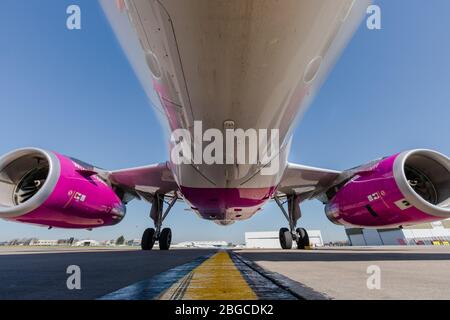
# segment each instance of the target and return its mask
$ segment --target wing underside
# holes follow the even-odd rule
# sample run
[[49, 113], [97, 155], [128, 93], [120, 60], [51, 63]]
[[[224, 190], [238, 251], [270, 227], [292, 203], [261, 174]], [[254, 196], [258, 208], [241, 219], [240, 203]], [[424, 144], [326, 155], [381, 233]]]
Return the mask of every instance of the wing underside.
[[334, 185], [336, 180], [341, 176], [341, 172], [337, 171], [312, 167], [289, 163], [285, 171], [278, 188], [278, 192], [285, 195], [296, 195], [300, 196], [301, 201], [315, 198]]
[[[179, 189], [172, 173], [168, 167], [167, 163], [160, 163], [146, 166], [107, 172], [107, 176], [110, 183], [119, 187], [130, 194], [151, 201], [155, 194], [175, 194]], [[297, 164], [289, 163], [284, 173], [277, 190], [280, 195], [296, 195], [300, 197], [301, 201], [315, 198], [322, 194], [334, 185], [342, 174], [341, 172], [337, 171], [306, 166]]]
[[147, 166], [113, 171], [107, 173], [108, 179], [110, 183], [119, 187], [130, 194], [151, 201], [155, 194], [160, 194], [164, 195], [176, 192], [178, 191], [178, 186], [175, 181], [173, 174], [168, 167], [167, 163], [160, 163]]

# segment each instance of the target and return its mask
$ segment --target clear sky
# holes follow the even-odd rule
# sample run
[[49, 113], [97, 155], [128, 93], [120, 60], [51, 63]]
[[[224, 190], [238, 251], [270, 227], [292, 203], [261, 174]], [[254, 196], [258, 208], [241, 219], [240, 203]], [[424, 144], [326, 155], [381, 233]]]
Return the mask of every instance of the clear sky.
[[[88, 0], [3, 0], [0, 15], [0, 106], [2, 117], [0, 128], [0, 154], [20, 147], [35, 146], [57, 151], [108, 169], [117, 169], [167, 161], [166, 146], [159, 123], [96, 1]], [[341, 170], [410, 148], [431, 148], [450, 155], [450, 35], [450, 1], [434, 0], [387, 0], [375, 2], [382, 8], [382, 31], [369, 31], [363, 23], [296, 130], [290, 161], [321, 167]], [[277, 230], [287, 224], [278, 209], [272, 203], [249, 221], [223, 227], [201, 220], [179, 203], [167, 219], [166, 225], [172, 227], [175, 241], [192, 240], [221, 240], [243, 242], [245, 231]], [[79, 238], [111, 239], [123, 234], [127, 238], [140, 238], [144, 229], [152, 224], [148, 217], [149, 205], [143, 202], [129, 204], [127, 217], [121, 224], [92, 231], [50, 230], [39, 227], [0, 221], [0, 241], [20, 237], [38, 237], [42, 239], [66, 238], [72, 236]], [[345, 239], [343, 228], [334, 225], [325, 218], [322, 204], [314, 200], [303, 205], [302, 227], [322, 230], [325, 240]], [[71, 4], [79, 4], [82, 10], [82, 31], [66, 30], [66, 7]]]

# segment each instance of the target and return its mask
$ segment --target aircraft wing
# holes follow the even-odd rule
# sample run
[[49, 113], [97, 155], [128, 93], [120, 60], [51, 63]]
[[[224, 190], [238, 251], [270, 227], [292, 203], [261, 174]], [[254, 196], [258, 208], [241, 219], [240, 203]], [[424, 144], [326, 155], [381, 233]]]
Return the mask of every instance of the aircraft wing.
[[179, 190], [172, 173], [168, 167], [167, 163], [159, 163], [141, 167], [125, 169], [107, 172], [107, 179], [114, 185], [116, 185], [135, 196], [137, 195], [151, 201], [154, 193], [166, 194]]
[[316, 197], [331, 187], [335, 185], [337, 180], [341, 177], [342, 173], [338, 171], [330, 170], [300, 165], [298, 164], [288, 163], [288, 164], [278, 188], [278, 191], [284, 194], [289, 195], [296, 194], [300, 196], [301, 200], [311, 199]]
[[[168, 167], [167, 162], [140, 167], [107, 172], [107, 180], [123, 189], [132, 195], [151, 201], [154, 194], [158, 193], [165, 194], [178, 191], [178, 186], [175, 181], [173, 174]], [[331, 187], [337, 184], [342, 176], [342, 172], [290, 163], [289, 163], [284, 173], [278, 188], [278, 192], [288, 195], [295, 194], [300, 195], [301, 200], [311, 199], [318, 196]]]

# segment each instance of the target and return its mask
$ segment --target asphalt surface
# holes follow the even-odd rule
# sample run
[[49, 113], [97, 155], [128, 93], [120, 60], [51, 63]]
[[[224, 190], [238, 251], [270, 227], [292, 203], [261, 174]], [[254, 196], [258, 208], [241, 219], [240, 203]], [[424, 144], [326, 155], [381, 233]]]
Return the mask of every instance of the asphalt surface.
[[[26, 250], [14, 251], [0, 256], [0, 299], [37, 299], [41, 300], [56, 299], [95, 299], [136, 282], [146, 279], [182, 264], [189, 262], [201, 256], [217, 252], [213, 250], [184, 250], [161, 251], [157, 250], [148, 252], [137, 251], [97, 250], [88, 250], [84, 252], [59, 252], [45, 253], [40, 250], [36, 252], [23, 252]], [[80, 267], [81, 273], [81, 290], [68, 290], [66, 283], [69, 276], [66, 272], [69, 265], [76, 265]]]
[[304, 299], [285, 287], [278, 284], [237, 255], [229, 251], [221, 250], [212, 255], [203, 256], [189, 263], [178, 266], [148, 279], [130, 285], [100, 298], [102, 300], [293, 300]]
[[[434, 299], [450, 299], [450, 247], [374, 247], [372, 248], [356, 248], [324, 249], [307, 251], [251, 250], [244, 250], [238, 251], [241, 256], [254, 262], [266, 270], [290, 279], [292, 288], [299, 286], [313, 289], [317, 293], [325, 295], [332, 299]], [[373, 279], [375, 269], [379, 279]], [[375, 284], [380, 285], [378, 290]], [[369, 280], [369, 288], [367, 284]]]
[[[224, 286], [233, 283], [222, 276], [234, 270], [235, 287], [242, 283], [235, 266], [256, 294], [259, 282], [259, 290], [267, 286], [253, 270], [267, 278], [275, 279], [276, 283], [307, 299], [450, 299], [450, 247], [375, 247], [373, 248], [346, 248], [303, 251], [261, 250], [234, 250], [239, 259], [222, 256], [205, 264], [199, 263], [191, 283], [204, 283], [211, 285], [209, 279], [214, 279], [219, 293], [222, 282]], [[86, 248], [0, 248], [0, 299], [97, 299], [131, 286], [133, 289], [140, 283], [155, 283], [156, 279], [196, 260], [206, 261], [204, 257], [214, 255], [219, 250], [184, 249], [144, 252], [137, 250]], [[69, 265], [79, 266], [81, 271], [81, 290], [68, 290], [66, 283], [69, 276], [66, 272]], [[373, 288], [373, 270], [378, 270], [380, 288]], [[201, 292], [192, 292], [191, 296], [200, 296], [211, 293], [208, 289]], [[181, 288], [185, 278], [180, 277], [174, 288]], [[226, 271], [217, 272], [221, 268]], [[368, 280], [372, 288], [368, 288]]]

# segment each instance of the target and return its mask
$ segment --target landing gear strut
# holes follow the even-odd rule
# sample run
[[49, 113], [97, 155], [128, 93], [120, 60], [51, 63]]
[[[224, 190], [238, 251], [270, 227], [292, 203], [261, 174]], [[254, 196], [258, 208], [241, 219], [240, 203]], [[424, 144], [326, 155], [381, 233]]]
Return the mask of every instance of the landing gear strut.
[[[305, 249], [310, 247], [309, 237], [307, 231], [303, 228], [296, 228], [297, 222], [301, 217], [300, 204], [300, 200], [298, 196], [294, 195], [288, 195], [286, 200], [283, 204], [278, 197], [274, 197], [275, 201], [280, 208], [283, 214], [287, 220], [289, 224], [289, 228], [281, 228], [279, 232], [279, 239], [282, 249], [291, 249], [294, 241], [296, 242], [298, 249]], [[287, 201], [288, 207], [288, 211], [285, 210], [284, 205]]]
[[[166, 218], [175, 203], [178, 199], [176, 194], [169, 203], [164, 200], [165, 196], [166, 195], [156, 194], [153, 200], [150, 216], [154, 222], [155, 228], [149, 228], [145, 230], [142, 237], [141, 246], [142, 250], [152, 250], [157, 239], [159, 243], [160, 250], [169, 250], [171, 244], [172, 236], [172, 232], [170, 228], [166, 228], [162, 229], [162, 224]], [[169, 205], [163, 213], [163, 211], [165, 202]]]

